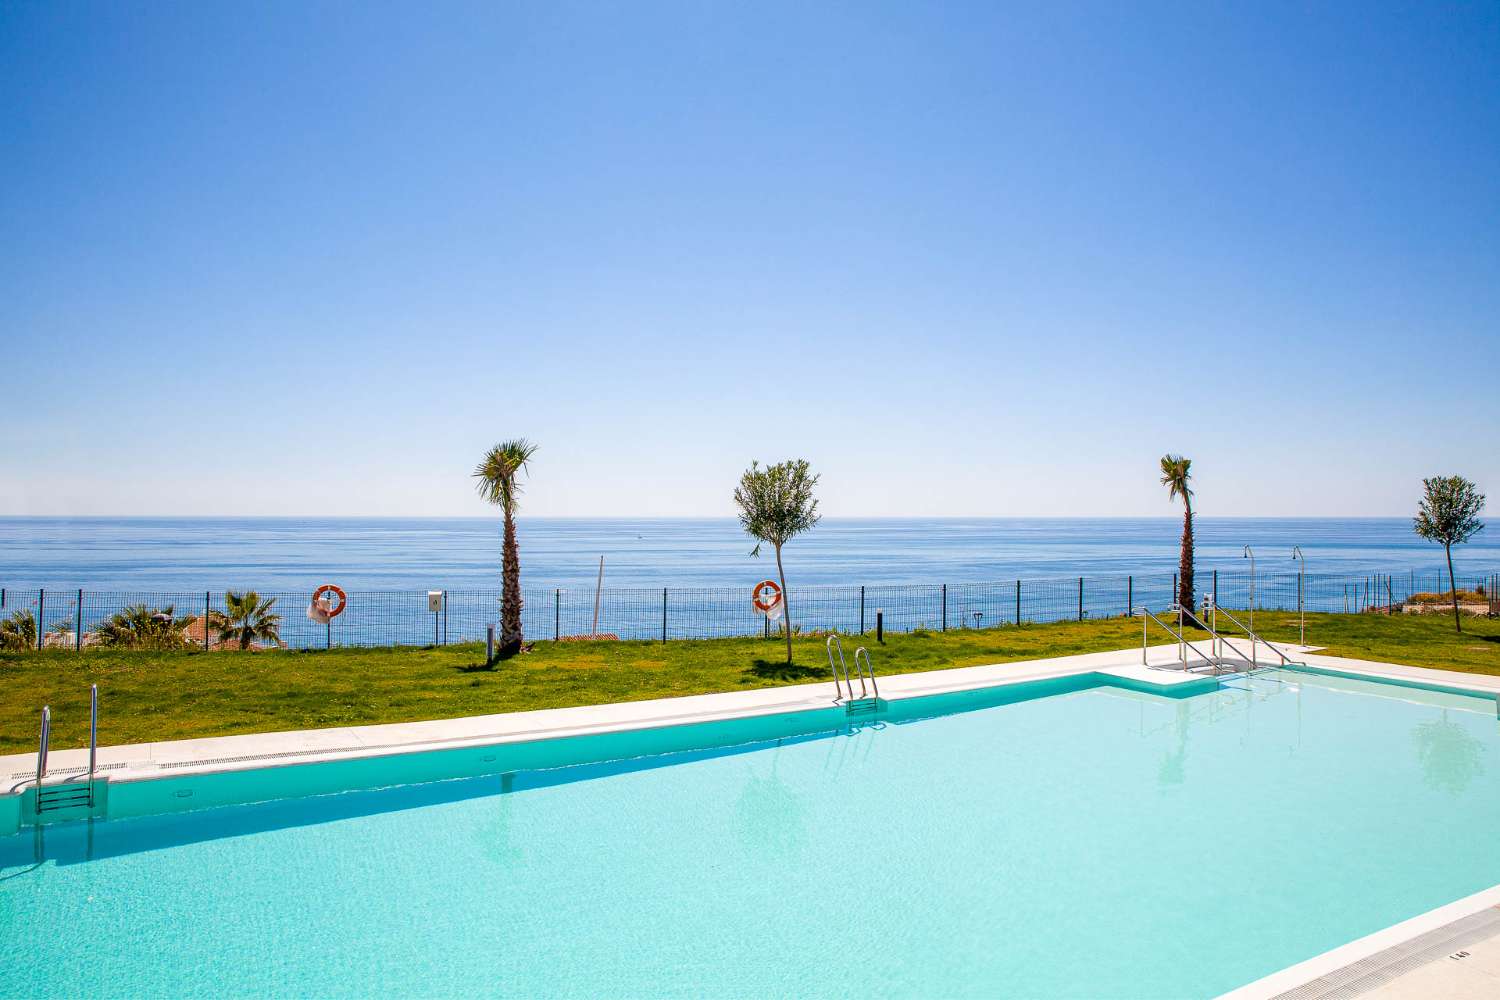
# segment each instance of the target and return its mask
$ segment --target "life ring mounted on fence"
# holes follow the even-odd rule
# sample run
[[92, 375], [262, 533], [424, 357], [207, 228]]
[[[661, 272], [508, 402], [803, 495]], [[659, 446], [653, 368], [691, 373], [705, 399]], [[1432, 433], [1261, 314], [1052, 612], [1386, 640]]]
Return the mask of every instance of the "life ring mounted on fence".
[[781, 588], [776, 581], [767, 579], [756, 584], [752, 592], [752, 604], [756, 611], [764, 615], [771, 616], [779, 614], [779, 610], [783, 605], [783, 596]]
[[308, 617], [315, 621], [326, 624], [343, 612], [347, 605], [347, 594], [337, 585], [327, 584], [314, 589], [308, 611]]

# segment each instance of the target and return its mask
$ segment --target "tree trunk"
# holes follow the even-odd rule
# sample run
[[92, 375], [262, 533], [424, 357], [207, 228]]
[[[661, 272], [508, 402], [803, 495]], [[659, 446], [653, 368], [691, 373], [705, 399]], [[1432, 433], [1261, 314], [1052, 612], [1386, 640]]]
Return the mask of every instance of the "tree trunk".
[[1195, 614], [1194, 599], [1195, 592], [1193, 575], [1194, 569], [1194, 546], [1191, 503], [1184, 497], [1185, 509], [1183, 531], [1181, 537], [1178, 602], [1190, 616]]
[[1458, 598], [1451, 554], [1451, 545], [1445, 542], [1445, 552], [1450, 579], [1450, 591], [1452, 598], [1452, 604], [1456, 628], [1461, 635], [1462, 629]]
[[501, 636], [497, 656], [505, 659], [520, 652], [523, 641], [521, 618], [522, 606], [521, 588], [519, 582], [519, 559], [514, 517], [512, 512], [505, 510], [504, 519], [502, 563], [502, 585]]
[[775, 549], [783, 606], [783, 614], [786, 639], [787, 657], [786, 661], [789, 666], [793, 662], [792, 641], [792, 627], [789, 603], [789, 596], [786, 584], [781, 555], [781, 546], [776, 544]]

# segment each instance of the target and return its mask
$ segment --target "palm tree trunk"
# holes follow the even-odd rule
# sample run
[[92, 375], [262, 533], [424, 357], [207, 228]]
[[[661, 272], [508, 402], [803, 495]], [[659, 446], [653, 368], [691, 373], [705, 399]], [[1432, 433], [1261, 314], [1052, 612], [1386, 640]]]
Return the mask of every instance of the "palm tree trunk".
[[517, 539], [513, 513], [507, 509], [504, 514], [502, 557], [502, 577], [501, 640], [497, 653], [500, 658], [506, 658], [514, 655], [520, 651], [523, 641], [521, 618], [522, 600], [519, 582], [519, 560]]
[[1178, 602], [1191, 615], [1194, 610], [1194, 595], [1195, 591], [1193, 575], [1194, 559], [1194, 545], [1191, 504], [1185, 497], [1185, 511], [1180, 550], [1179, 583]]
[[1450, 579], [1450, 592], [1452, 596], [1452, 604], [1456, 628], [1461, 635], [1462, 630], [1460, 612], [1453, 566], [1451, 555], [1451, 545], [1445, 542], [1445, 552]]
[[793, 662], [792, 641], [792, 626], [789, 605], [789, 596], [786, 584], [781, 555], [781, 547], [779, 544], [775, 546], [778, 574], [781, 590], [787, 653], [787, 664], [789, 665]]

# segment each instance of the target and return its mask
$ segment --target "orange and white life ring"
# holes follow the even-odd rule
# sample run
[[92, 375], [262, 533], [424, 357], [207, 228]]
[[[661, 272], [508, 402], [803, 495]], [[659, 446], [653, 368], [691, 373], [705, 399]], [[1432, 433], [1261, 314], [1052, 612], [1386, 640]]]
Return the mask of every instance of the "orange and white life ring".
[[330, 584], [320, 586], [314, 590], [308, 613], [309, 618], [319, 622], [326, 623], [343, 612], [347, 604], [347, 595], [340, 587]]
[[782, 605], [783, 597], [781, 588], [776, 581], [767, 579], [756, 584], [752, 593], [752, 603], [756, 611], [764, 615], [771, 615], [776, 609]]

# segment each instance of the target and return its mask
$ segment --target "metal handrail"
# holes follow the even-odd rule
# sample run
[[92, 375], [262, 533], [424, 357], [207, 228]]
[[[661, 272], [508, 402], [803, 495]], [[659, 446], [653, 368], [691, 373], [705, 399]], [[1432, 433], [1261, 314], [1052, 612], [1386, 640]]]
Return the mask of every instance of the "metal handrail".
[[95, 791], [94, 784], [96, 766], [98, 722], [98, 691], [97, 684], [92, 684], [91, 689], [89, 765], [88, 774], [88, 801], [91, 808], [94, 804]]
[[[862, 654], [864, 659], [864, 670], [868, 675], [873, 695], [878, 699], [879, 695], [872, 664], [871, 664], [869, 652], [865, 647], [861, 646], [855, 651], [854, 658], [856, 673], [860, 668], [860, 660]], [[862, 698], [863, 696], [863, 675], [861, 675], [862, 685]]]
[[[1251, 662], [1255, 663], [1254, 651], [1256, 643], [1264, 644], [1279, 656], [1283, 665], [1296, 662], [1269, 641], [1259, 636], [1242, 623], [1229, 612], [1221, 608], [1216, 608], [1216, 613], [1223, 615], [1244, 632], [1252, 641], [1252, 651]], [[1229, 648], [1233, 648], [1232, 643]]]
[[41, 787], [46, 774], [50, 732], [51, 715], [50, 706], [44, 706], [42, 712], [36, 780], [36, 812], [41, 813]]
[[[848, 667], [843, 655], [841, 640], [836, 633], [830, 635], [826, 641], [825, 646], [834, 680], [836, 691], [835, 703], [844, 700], [844, 688], [847, 688], [849, 696], [852, 700], [852, 685], [849, 681]], [[834, 651], [836, 647], [838, 652], [838, 664], [834, 660]], [[840, 667], [843, 673], [843, 689], [840, 685]]]
[[[1174, 629], [1160, 619], [1145, 606], [1141, 606], [1132, 610], [1143, 619], [1142, 665], [1150, 666], [1147, 656], [1147, 619], [1153, 621], [1179, 641], [1179, 660], [1185, 665], [1187, 661], [1183, 647], [1191, 649], [1213, 668], [1218, 668], [1217, 658], [1211, 655], [1205, 655], [1192, 641], [1187, 639], [1180, 629]], [[1182, 612], [1181, 606], [1174, 604], [1173, 609]]]

